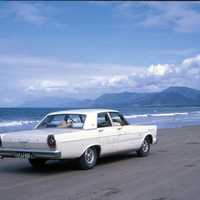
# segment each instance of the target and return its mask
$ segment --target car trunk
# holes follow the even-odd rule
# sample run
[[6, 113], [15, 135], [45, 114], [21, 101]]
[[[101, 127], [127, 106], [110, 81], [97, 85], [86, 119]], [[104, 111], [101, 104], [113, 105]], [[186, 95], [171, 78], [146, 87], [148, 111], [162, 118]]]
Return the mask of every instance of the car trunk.
[[48, 150], [49, 148], [48, 144], [47, 143], [47, 139], [48, 135], [52, 135], [65, 133], [66, 132], [66, 128], [65, 130], [63, 129], [33, 129], [35, 130], [22, 131], [16, 132], [12, 132], [7, 134], [3, 134], [2, 137], [2, 146], [3, 148], [16, 149], [31, 149], [44, 150]]

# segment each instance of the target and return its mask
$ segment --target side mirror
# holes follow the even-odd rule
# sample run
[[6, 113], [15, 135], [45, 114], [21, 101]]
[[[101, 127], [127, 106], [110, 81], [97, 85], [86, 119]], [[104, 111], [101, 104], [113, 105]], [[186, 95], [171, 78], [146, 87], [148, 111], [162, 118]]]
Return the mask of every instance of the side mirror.
[[121, 123], [117, 122], [113, 122], [113, 126], [121, 126]]

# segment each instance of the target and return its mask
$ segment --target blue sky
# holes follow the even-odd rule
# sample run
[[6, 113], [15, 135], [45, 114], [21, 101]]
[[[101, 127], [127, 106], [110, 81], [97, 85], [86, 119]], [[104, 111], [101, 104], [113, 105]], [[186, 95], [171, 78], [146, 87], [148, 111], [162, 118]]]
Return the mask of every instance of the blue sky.
[[94, 98], [106, 92], [134, 91], [141, 92], [159, 91], [171, 85], [187, 86], [199, 89], [200, 81], [200, 4], [196, 2], [116, 2], [0, 2], [0, 76], [1, 84], [0, 89], [1, 95], [0, 106], [12, 106], [19, 105], [25, 101], [45, 97], [53, 96], [83, 98]]

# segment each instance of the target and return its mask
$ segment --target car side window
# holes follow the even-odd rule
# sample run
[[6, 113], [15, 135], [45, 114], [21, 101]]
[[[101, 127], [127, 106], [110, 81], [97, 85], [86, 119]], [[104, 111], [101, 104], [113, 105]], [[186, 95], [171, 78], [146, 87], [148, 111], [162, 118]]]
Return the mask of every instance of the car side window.
[[47, 117], [41, 125], [42, 126], [45, 124], [46, 127], [56, 127], [61, 123], [65, 120], [64, 119], [65, 115], [59, 114], [61, 115], [57, 115], [53, 116], [53, 114], [51, 117], [51, 115]]
[[97, 120], [97, 127], [99, 128], [104, 127], [108, 127], [112, 125], [108, 115], [107, 113], [98, 113]]
[[112, 122], [114, 122], [115, 124], [115, 122], [120, 124], [121, 126], [128, 125], [128, 123], [120, 113], [116, 112], [109, 112], [110, 116], [111, 116]]

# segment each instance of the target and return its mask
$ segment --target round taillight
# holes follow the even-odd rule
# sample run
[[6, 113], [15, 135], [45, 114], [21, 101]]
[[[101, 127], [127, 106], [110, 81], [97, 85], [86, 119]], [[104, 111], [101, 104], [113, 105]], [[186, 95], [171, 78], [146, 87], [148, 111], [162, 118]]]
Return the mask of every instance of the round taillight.
[[53, 135], [49, 135], [47, 139], [47, 143], [50, 148], [55, 148], [56, 146], [56, 141]]

